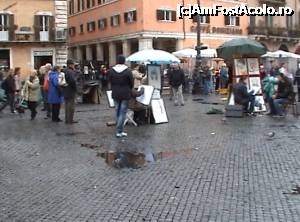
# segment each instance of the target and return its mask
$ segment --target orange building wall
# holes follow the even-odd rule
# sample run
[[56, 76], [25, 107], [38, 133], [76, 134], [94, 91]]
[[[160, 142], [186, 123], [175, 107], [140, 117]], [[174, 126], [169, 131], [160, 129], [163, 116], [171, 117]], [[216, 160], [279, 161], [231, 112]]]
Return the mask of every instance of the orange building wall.
[[[72, 43], [74, 43], [96, 39], [101, 37], [102, 38], [116, 36], [118, 35], [132, 33], [143, 30], [143, 11], [142, 2], [144, 1], [138, 0], [133, 0], [129, 1], [118, 1], [110, 4], [97, 7], [89, 10], [88, 13], [81, 13], [69, 17], [69, 27], [76, 26], [76, 37], [70, 37]], [[124, 23], [124, 12], [136, 7], [137, 13], [137, 22], [129, 24]], [[110, 22], [110, 17], [116, 13], [120, 13], [121, 22], [120, 26], [115, 27], [111, 27]], [[101, 18], [107, 18], [107, 28], [104, 30], [99, 30], [97, 22]], [[96, 30], [93, 32], [87, 32], [87, 22], [91, 21], [96, 21]], [[84, 33], [79, 35], [80, 28], [80, 24], [84, 24]]]
[[[70, 37], [70, 43], [74, 44], [87, 41], [109, 37], [145, 31], [157, 32], [166, 33], [164, 32], [172, 33], [183, 34], [183, 20], [177, 18], [177, 22], [169, 22], [157, 21], [156, 14], [156, 10], [160, 8], [168, 8], [173, 10], [177, 10], [177, 5], [180, 1], [169, 0], [157, 1], [135, 0], [125, 0], [121, 1], [117, 1], [113, 3], [96, 7], [85, 12], [73, 15], [69, 17], [69, 27], [76, 26], [76, 37]], [[86, 31], [87, 22], [92, 21], [98, 21], [98, 19], [104, 17], [108, 19], [108, 26], [106, 30], [100, 31], [96, 24], [96, 31], [90, 33]], [[137, 8], [137, 22], [130, 24], [124, 24], [124, 12], [125, 12], [132, 8]], [[217, 17], [211, 17], [209, 26], [213, 27], [225, 27], [224, 22], [224, 16], [221, 15]], [[210, 0], [206, 0], [201, 2], [201, 5], [207, 6], [211, 6], [214, 4], [219, 4], [225, 6], [234, 6], [240, 2], [235, 3]], [[110, 27], [110, 17], [117, 12], [121, 12], [121, 25], [117, 27]], [[247, 30], [249, 18], [245, 16], [240, 18], [240, 26], [235, 28], [241, 28], [243, 35], [247, 35]], [[191, 19], [185, 18], [185, 31], [189, 34], [191, 31], [191, 26], [195, 26]], [[224, 41], [217, 39], [215, 40], [205, 40], [205, 43], [211, 45], [211, 47], [216, 47]], [[184, 41], [184, 46], [192, 44], [189, 42], [193, 41], [195, 46], [195, 39], [190, 39]], [[84, 34], [79, 34], [79, 26], [83, 23], [84, 25]], [[189, 0], [185, 0], [185, 4], [191, 3], [193, 4], [197, 1]], [[75, 14], [77, 9], [76, 4], [75, 3]]]

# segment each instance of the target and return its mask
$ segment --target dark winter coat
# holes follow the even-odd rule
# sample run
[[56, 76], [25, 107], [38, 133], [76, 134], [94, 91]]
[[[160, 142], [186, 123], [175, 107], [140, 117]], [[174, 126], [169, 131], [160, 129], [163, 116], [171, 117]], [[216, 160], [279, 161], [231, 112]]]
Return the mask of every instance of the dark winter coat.
[[65, 71], [65, 79], [67, 84], [68, 85], [63, 87], [63, 91], [64, 99], [68, 100], [69, 99], [74, 99], [77, 91], [77, 88], [75, 79], [75, 75], [76, 75], [74, 70], [70, 68], [67, 68]]
[[15, 93], [16, 88], [15, 85], [15, 80], [13, 76], [9, 75], [3, 82], [2, 84], [2, 88], [4, 89], [6, 94], [10, 94]]
[[287, 80], [286, 82], [279, 81], [278, 84], [277, 96], [275, 97], [278, 99], [288, 99], [291, 95], [292, 97], [293, 91], [293, 87], [291, 82]]
[[247, 88], [245, 84], [238, 82], [240, 83], [238, 83], [233, 87], [234, 99], [236, 104], [242, 105], [248, 102], [249, 102], [249, 101], [251, 94], [250, 92], [249, 94]]
[[134, 85], [134, 81], [132, 73], [130, 69], [125, 65], [118, 64], [111, 69], [110, 68], [109, 74], [109, 78], [111, 86], [112, 92], [112, 98], [116, 100], [130, 100], [131, 96], [132, 89]]
[[185, 80], [185, 76], [183, 70], [181, 69], [175, 69], [171, 71], [170, 70], [169, 76], [170, 74], [170, 85], [173, 87], [177, 87], [181, 85], [184, 85]]

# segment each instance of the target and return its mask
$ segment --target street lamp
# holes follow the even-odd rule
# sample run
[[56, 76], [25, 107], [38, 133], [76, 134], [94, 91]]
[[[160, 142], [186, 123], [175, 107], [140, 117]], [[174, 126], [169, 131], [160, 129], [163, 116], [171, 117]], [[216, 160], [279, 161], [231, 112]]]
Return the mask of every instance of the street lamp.
[[[200, 15], [197, 15], [197, 44], [196, 49], [197, 53], [195, 66], [196, 76], [196, 80], [197, 78], [196, 84], [194, 84], [194, 91], [195, 93], [198, 92], [202, 93], [203, 91], [203, 74], [201, 56], [201, 28]], [[200, 7], [200, 0], [197, 0], [198, 7]]]

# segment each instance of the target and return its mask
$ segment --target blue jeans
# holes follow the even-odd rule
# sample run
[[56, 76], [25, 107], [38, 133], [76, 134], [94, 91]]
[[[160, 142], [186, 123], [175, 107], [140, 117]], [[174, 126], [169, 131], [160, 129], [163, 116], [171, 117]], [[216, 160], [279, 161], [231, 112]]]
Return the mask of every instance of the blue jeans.
[[122, 133], [124, 129], [124, 123], [125, 121], [128, 108], [128, 100], [114, 100], [116, 112], [116, 133]]
[[283, 115], [283, 110], [282, 105], [286, 104], [288, 103], [288, 99], [287, 98], [283, 98], [277, 99], [270, 98], [269, 102], [270, 104], [271, 114], [276, 115]]

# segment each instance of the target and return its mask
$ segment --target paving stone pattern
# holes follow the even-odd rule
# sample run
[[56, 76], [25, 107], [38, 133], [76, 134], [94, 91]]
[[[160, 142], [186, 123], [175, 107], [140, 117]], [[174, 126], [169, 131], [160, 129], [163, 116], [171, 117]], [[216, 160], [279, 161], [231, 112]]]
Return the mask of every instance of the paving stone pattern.
[[[284, 119], [273, 119], [266, 116], [260, 116], [222, 121], [223, 115], [205, 115], [211, 107], [222, 108], [222, 106], [205, 105], [192, 101], [192, 97], [188, 97], [185, 107], [175, 107], [165, 98], [170, 123], [166, 124], [135, 127], [131, 126], [125, 127], [130, 137], [124, 141], [113, 137], [114, 127], [106, 127], [106, 122], [114, 119], [114, 111], [108, 108], [105, 102], [100, 105], [78, 105], [76, 115], [80, 124], [69, 126], [62, 123], [55, 124], [43, 119], [45, 113], [39, 112], [36, 121], [30, 121], [28, 114], [22, 116], [9, 114], [7, 109], [0, 116], [0, 221], [166, 221], [246, 221], [300, 221], [300, 195], [291, 194], [292, 189], [300, 183], [299, 164], [300, 154], [300, 127], [299, 120], [291, 116]], [[123, 150], [142, 151], [150, 148], [155, 153], [162, 152], [176, 153], [138, 169], [116, 169], [109, 167], [97, 153], [106, 150]], [[98, 146], [92, 149], [80, 145], [90, 144]], [[275, 132], [274, 137], [267, 136], [268, 132]]]

